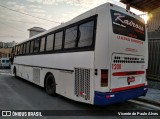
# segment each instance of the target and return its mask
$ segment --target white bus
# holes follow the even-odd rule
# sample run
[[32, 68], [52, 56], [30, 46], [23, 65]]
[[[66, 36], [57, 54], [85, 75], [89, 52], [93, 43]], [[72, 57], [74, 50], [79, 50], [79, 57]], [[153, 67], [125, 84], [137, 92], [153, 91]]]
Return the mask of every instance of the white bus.
[[27, 80], [45, 88], [46, 92], [51, 95], [58, 94], [76, 101], [97, 105], [105, 105], [124, 101], [146, 95], [147, 89], [146, 73], [148, 58], [148, 51], [146, 30], [144, 20], [133, 13], [115, 5], [108, 3], [106, 3], [84, 13], [65, 23], [42, 33], [32, 37], [25, 41], [15, 46], [14, 66], [13, 67], [14, 75]]

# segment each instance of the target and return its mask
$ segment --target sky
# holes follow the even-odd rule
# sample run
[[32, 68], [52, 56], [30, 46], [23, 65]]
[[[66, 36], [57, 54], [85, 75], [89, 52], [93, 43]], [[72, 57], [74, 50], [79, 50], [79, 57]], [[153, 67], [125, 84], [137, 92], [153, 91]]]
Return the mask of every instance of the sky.
[[[27, 39], [29, 36], [29, 32], [27, 29], [34, 27], [41, 27], [47, 30], [68, 21], [84, 12], [102, 4], [106, 3], [107, 1], [118, 5], [125, 8], [125, 4], [119, 3], [119, 0], [0, 0], [0, 41], [6, 42], [17, 41], [15, 42], [20, 42]], [[134, 10], [131, 10], [135, 13], [138, 14], [141, 12]]]

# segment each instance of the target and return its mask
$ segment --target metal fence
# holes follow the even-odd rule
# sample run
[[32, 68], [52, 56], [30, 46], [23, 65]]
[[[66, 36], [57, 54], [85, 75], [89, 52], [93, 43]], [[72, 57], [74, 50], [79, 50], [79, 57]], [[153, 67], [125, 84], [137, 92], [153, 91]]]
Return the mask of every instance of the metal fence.
[[150, 79], [154, 79], [158, 81], [160, 81], [160, 39], [149, 39], [149, 48], [148, 46], [149, 50], [149, 60], [148, 64], [147, 77]]

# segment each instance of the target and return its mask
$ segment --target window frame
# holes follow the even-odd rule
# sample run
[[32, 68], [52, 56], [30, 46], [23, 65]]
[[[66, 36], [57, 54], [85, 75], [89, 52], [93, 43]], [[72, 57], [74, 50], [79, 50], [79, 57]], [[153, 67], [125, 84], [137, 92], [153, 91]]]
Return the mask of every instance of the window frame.
[[[31, 40], [30, 43], [30, 52], [29, 50], [30, 54], [34, 54], [34, 42], [35, 44], [34, 40]], [[31, 45], [33, 41], [33, 48], [31, 53]]]
[[[27, 41], [26, 44], [26, 54], [29, 54], [30, 54], [30, 49], [31, 41]], [[29, 49], [28, 53], [27, 52], [27, 45], [29, 42], [29, 48], [28, 51]]]
[[[93, 46], [94, 38], [94, 33], [95, 35], [94, 31], [95, 33], [94, 29], [95, 30], [94, 26], [95, 26], [95, 21], [94, 20], [90, 20], [88, 21], [87, 21], [78, 25], [78, 40], [76, 46], [78, 48], [87, 48]], [[91, 22], [93, 21], [94, 24], [92, 25], [94, 25], [93, 28], [93, 32], [92, 36], [93, 34], [92, 40], [92, 44], [88, 46], [80, 47], [78, 47], [78, 46], [80, 39], [80, 34], [79, 30], [80, 28], [79, 27], [84, 24]]]
[[[62, 51], [64, 48], [64, 29], [60, 29], [62, 30], [59, 30], [54, 33], [54, 44], [53, 48], [54, 52]], [[55, 37], [56, 37], [56, 33], [59, 33], [62, 32], [62, 45], [61, 49], [56, 49], [55, 51], [55, 42], [56, 38]]]
[[20, 45], [18, 45], [17, 48], [17, 55], [20, 55]]
[[[22, 55], [25, 55], [26, 53], [26, 43], [23, 43], [23, 50]], [[25, 47], [24, 48], [24, 46], [25, 46]]]
[[[36, 38], [35, 40], [34, 38], [34, 43], [33, 50], [33, 54], [39, 53], [40, 47], [40, 43], [41, 39], [40, 38]], [[35, 44], [36, 40], [39, 41], [38, 48], [38, 50], [39, 51], [35, 52]]]
[[21, 44], [20, 47], [20, 55], [23, 55], [23, 44]]
[[19, 46], [15, 46], [14, 56], [15, 55], [17, 55], [17, 47]]
[[[64, 32], [64, 41], [63, 45], [64, 43], [63, 47], [65, 50], [70, 49], [75, 49], [77, 46], [78, 34], [78, 30], [79, 26], [78, 25], [75, 25], [71, 26], [65, 29]], [[71, 28], [74, 28], [72, 27], [77, 27], [77, 35], [75, 41], [76, 39], [75, 43], [75, 47], [65, 48], [65, 41], [66, 31]]]
[[[55, 37], [55, 33], [53, 32], [50, 33], [45, 36], [45, 52], [53, 52], [54, 50]], [[47, 38], [49, 35], [53, 35], [53, 39], [52, 50], [47, 50]]]
[[[40, 39], [40, 44], [39, 53], [41, 54], [45, 52], [46, 44], [46, 36], [41, 36]], [[42, 51], [40, 51], [41, 46], [42, 38], [44, 38], [44, 50]]]
[[[87, 18], [76, 22], [68, 25], [59, 29], [57, 29], [55, 30], [38, 37], [34, 38], [35, 39], [30, 39], [29, 41], [16, 45], [20, 47], [21, 50], [21, 46], [22, 44], [30, 42], [29, 51], [30, 52], [24, 55], [31, 55], [46, 54], [63, 53], [70, 52], [74, 52], [89, 51], [93, 51], [95, 48], [96, 31], [97, 29], [97, 16], [99, 15], [94, 15], [92, 16]], [[78, 48], [79, 36], [79, 26], [85, 23], [89, 22], [92, 21], [94, 22], [93, 35], [92, 40], [92, 44], [91, 46], [79, 47]], [[64, 48], [65, 42], [65, 38], [66, 30], [72, 27], [74, 27], [77, 26], [77, 31], [76, 46], [73, 48]], [[55, 50], [55, 39], [56, 33], [59, 33], [57, 32], [62, 32], [62, 47], [61, 49]], [[52, 35], [50, 34], [54, 34], [53, 41], [53, 50], [47, 51], [46, 52], [46, 47], [47, 37], [48, 35]], [[39, 48], [38, 52], [34, 52], [34, 47], [36, 38], [40, 40], [39, 44]], [[41, 39], [44, 38], [45, 36], [45, 40], [44, 51], [42, 51], [40, 52]], [[31, 54], [31, 42], [33, 42], [33, 51]], [[20, 49], [18, 55], [15, 56], [20, 56], [24, 54], [20, 54]]]

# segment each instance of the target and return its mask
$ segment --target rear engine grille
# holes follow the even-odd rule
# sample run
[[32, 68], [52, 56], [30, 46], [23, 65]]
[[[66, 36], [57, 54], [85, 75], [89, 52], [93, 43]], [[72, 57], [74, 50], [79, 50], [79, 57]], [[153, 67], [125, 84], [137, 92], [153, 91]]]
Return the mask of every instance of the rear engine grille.
[[75, 69], [75, 94], [77, 97], [81, 97], [85, 99], [86, 100], [90, 100], [90, 69], [76, 68]]

